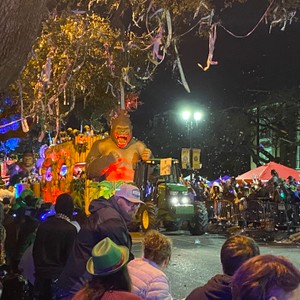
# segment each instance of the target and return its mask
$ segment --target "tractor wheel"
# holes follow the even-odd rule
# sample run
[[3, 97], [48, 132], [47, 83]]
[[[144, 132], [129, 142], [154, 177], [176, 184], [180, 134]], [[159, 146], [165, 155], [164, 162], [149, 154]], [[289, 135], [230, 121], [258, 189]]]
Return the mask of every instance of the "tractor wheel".
[[157, 229], [158, 227], [159, 222], [158, 217], [158, 209], [156, 205], [151, 202], [146, 202], [145, 204], [141, 206], [140, 221], [141, 219], [141, 228], [143, 232], [145, 232], [151, 229]]
[[195, 212], [193, 217], [191, 221], [190, 219], [188, 226], [189, 230], [192, 235], [202, 235], [207, 232], [208, 226], [208, 215], [206, 207], [204, 203], [202, 202], [197, 201], [196, 203], [195, 201]]

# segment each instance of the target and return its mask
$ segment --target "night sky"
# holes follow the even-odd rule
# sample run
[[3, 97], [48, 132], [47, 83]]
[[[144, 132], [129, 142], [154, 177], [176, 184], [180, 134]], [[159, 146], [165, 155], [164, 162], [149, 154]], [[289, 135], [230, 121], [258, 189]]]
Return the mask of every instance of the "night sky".
[[[289, 88], [293, 86], [300, 87], [300, 23], [294, 19], [291, 25], [287, 24], [285, 30], [281, 32], [281, 26], [275, 26], [269, 34], [269, 25], [262, 22], [258, 27], [249, 37], [240, 39], [233, 37], [220, 27], [217, 28], [217, 37], [215, 45], [214, 60], [218, 60], [218, 65], [212, 66], [205, 72], [197, 66], [197, 62], [205, 66], [208, 50], [208, 42], [190, 34], [184, 40], [180, 48], [182, 62], [186, 77], [191, 90], [190, 94], [185, 91], [182, 85], [178, 83], [178, 74], [174, 75], [166, 63], [162, 65], [153, 81], [141, 93], [140, 100], [144, 103], [132, 116], [133, 122], [140, 126], [157, 113], [176, 108], [177, 104], [183, 100], [199, 103], [202, 107], [226, 108], [232, 106], [242, 106], [247, 103], [249, 90], [269, 90]], [[217, 18], [223, 26], [237, 35], [245, 35], [256, 25], [268, 5], [268, 1], [252, 0], [246, 5], [236, 5], [232, 8], [224, 11]]]

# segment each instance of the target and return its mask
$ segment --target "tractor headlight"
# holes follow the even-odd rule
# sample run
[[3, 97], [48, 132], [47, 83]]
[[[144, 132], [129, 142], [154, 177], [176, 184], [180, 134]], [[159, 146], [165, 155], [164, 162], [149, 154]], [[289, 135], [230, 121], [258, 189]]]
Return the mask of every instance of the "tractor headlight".
[[183, 198], [182, 196], [181, 203], [182, 204], [189, 204], [191, 202], [189, 197], [185, 196]]
[[173, 205], [175, 205], [179, 204], [179, 198], [177, 197], [171, 197], [170, 199], [170, 203]]

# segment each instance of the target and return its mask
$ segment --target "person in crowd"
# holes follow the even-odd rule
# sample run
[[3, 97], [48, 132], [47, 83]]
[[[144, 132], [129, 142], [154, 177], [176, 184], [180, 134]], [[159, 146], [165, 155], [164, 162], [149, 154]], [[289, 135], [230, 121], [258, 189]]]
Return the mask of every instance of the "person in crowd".
[[256, 242], [252, 239], [245, 236], [236, 235], [228, 238], [223, 245], [221, 249], [220, 256], [222, 266], [223, 270], [223, 274], [218, 274], [213, 277], [203, 286], [197, 288], [192, 291], [186, 298], [186, 300], [232, 300], [231, 288], [230, 283], [231, 285], [232, 277], [236, 271], [243, 263], [251, 258], [260, 254], [259, 248]]
[[267, 254], [265, 255], [260, 255], [252, 258], [243, 264], [235, 273], [232, 279], [232, 300], [298, 300], [300, 296], [300, 272], [286, 257]]
[[37, 299], [45, 300], [52, 299], [53, 295], [52, 289], [54, 281], [59, 277], [65, 265], [77, 233], [76, 227], [72, 224], [70, 220], [72, 216], [74, 208], [73, 198], [69, 194], [65, 193], [58, 196], [56, 200], [55, 209], [56, 214], [40, 224], [38, 228], [35, 241], [33, 245], [33, 257], [35, 272], [35, 288]]
[[128, 268], [132, 283], [132, 292], [136, 294], [144, 299], [149, 300], [153, 299], [158, 300], [167, 300], [173, 299], [170, 292], [169, 281], [163, 270], [168, 266], [171, 257], [172, 245], [171, 240], [162, 234], [155, 230], [150, 230], [145, 235], [143, 242], [143, 258], [136, 258], [128, 263]]
[[129, 249], [124, 246], [120, 246], [114, 243], [111, 239], [107, 237], [94, 246], [92, 252], [92, 256], [88, 261], [86, 265], [87, 272], [91, 273], [92, 278], [82, 289], [78, 291], [72, 299], [75, 300], [88, 300], [93, 299], [112, 300], [116, 300], [120, 299], [125, 300], [136, 300], [143, 299], [130, 292], [131, 290], [131, 282], [126, 264], [129, 258]]
[[[31, 205], [26, 207], [21, 207], [17, 209], [16, 214], [15, 220], [17, 236], [16, 244], [14, 252], [12, 255], [12, 269], [14, 272], [18, 272], [18, 267], [20, 260], [22, 256], [26, 250], [34, 241], [36, 237], [36, 232], [39, 225], [39, 221], [35, 217], [35, 210]], [[27, 196], [27, 200], [30, 196]]]
[[[68, 299], [80, 289], [87, 280], [91, 279], [91, 275], [85, 270], [86, 263], [90, 256], [93, 248], [96, 244], [105, 238], [108, 237], [117, 244], [125, 246], [131, 251], [132, 243], [131, 237], [128, 230], [127, 223], [130, 223], [135, 215], [140, 204], [143, 203], [140, 199], [140, 192], [138, 188], [130, 184], [124, 183], [116, 190], [114, 195], [107, 200], [103, 197], [92, 201], [89, 207], [90, 215], [82, 225], [74, 244], [66, 265], [57, 283], [57, 296], [63, 299]], [[129, 259], [133, 259], [133, 254], [131, 254]]]
[[218, 182], [214, 182], [210, 190], [210, 198], [213, 202], [214, 212], [215, 216], [214, 217], [218, 219], [221, 215], [222, 204], [221, 200], [223, 200], [223, 190], [221, 186]]

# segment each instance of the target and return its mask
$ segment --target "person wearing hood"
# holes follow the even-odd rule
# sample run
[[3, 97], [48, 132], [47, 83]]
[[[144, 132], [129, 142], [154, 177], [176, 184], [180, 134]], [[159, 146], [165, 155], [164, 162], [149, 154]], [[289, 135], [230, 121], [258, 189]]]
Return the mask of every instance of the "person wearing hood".
[[79, 291], [86, 282], [93, 278], [86, 270], [86, 263], [91, 256], [93, 247], [102, 240], [108, 237], [116, 244], [121, 246], [125, 246], [130, 250], [129, 260], [134, 258], [131, 252], [132, 242], [127, 226], [132, 220], [135, 215], [140, 204], [143, 203], [140, 199], [140, 190], [135, 186], [124, 182], [116, 191], [114, 195], [107, 200], [103, 197], [93, 200], [89, 207], [90, 214], [81, 227], [81, 229], [77, 236], [73, 247], [65, 267], [57, 282], [57, 299], [71, 299], [74, 294]]
[[77, 233], [76, 227], [71, 222], [74, 209], [73, 197], [65, 192], [57, 197], [55, 207], [55, 215], [50, 217], [39, 225], [33, 247], [33, 257], [35, 272], [35, 287], [36, 299], [47, 300], [53, 299], [53, 286], [63, 269], [70, 253]]
[[220, 257], [223, 270], [223, 274], [218, 274], [213, 277], [203, 286], [196, 288], [184, 299], [189, 300], [231, 300], [232, 298], [231, 285], [232, 277], [237, 269], [246, 261], [255, 256], [260, 254], [259, 246], [257, 244], [254, 240], [250, 238], [245, 236], [237, 235], [230, 237], [226, 240], [221, 249]]

